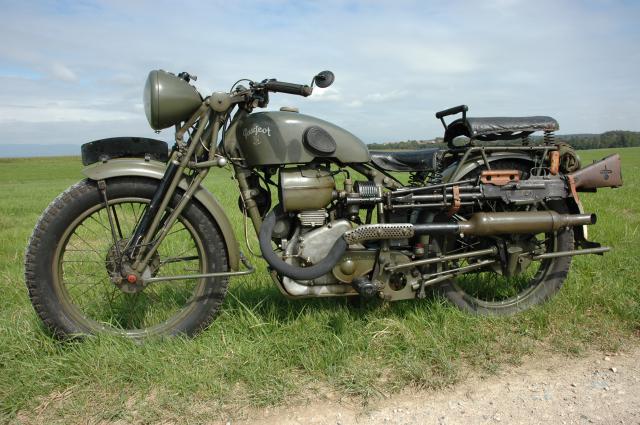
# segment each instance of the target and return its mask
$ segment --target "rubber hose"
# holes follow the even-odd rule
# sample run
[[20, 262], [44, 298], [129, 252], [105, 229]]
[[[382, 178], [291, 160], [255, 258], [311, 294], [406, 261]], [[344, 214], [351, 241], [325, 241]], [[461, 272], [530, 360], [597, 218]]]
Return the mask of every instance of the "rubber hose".
[[297, 267], [287, 263], [281, 259], [279, 255], [274, 252], [272, 246], [272, 234], [276, 223], [277, 213], [281, 210], [278, 206], [267, 214], [261, 226], [259, 234], [259, 243], [263, 257], [271, 267], [281, 274], [295, 280], [309, 280], [314, 279], [329, 273], [342, 257], [348, 246], [343, 237], [339, 237], [332, 247], [328, 255], [321, 262], [309, 267]]

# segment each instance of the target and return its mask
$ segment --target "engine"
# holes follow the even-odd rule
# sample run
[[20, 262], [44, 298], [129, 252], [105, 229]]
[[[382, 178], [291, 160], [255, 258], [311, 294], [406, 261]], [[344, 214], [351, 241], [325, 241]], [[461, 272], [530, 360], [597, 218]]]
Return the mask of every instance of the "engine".
[[328, 169], [308, 167], [301, 167], [281, 169], [279, 177], [280, 181], [280, 202], [285, 212], [290, 212], [307, 211], [324, 209], [336, 196], [335, 185], [335, 181], [332, 175]]
[[[339, 199], [339, 193], [336, 189], [335, 179], [329, 169], [309, 166], [300, 167], [281, 169], [279, 175], [279, 201], [284, 213], [276, 223], [272, 236], [274, 240], [283, 249], [285, 262], [296, 267], [307, 267], [317, 264], [330, 254], [335, 242], [346, 232], [353, 229], [353, 224], [345, 215], [345, 211], [330, 207], [333, 201]], [[373, 261], [356, 258], [358, 254], [348, 253], [341, 258], [333, 269], [324, 275], [305, 281], [297, 281], [288, 277], [283, 277], [283, 285], [292, 296], [345, 294], [355, 292], [349, 283], [354, 276], [370, 271], [373, 266]]]
[[[294, 297], [360, 294], [366, 296], [381, 294], [392, 299], [415, 297], [426, 275], [435, 275], [430, 284], [441, 282], [459, 273], [466, 273], [496, 262], [497, 271], [505, 274], [512, 273], [509, 247], [523, 248], [509, 241], [493, 246], [494, 237], [504, 235], [526, 235], [550, 232], [567, 227], [582, 231], [582, 226], [595, 223], [595, 216], [587, 214], [560, 214], [551, 210], [535, 210], [538, 204], [575, 198], [575, 191], [582, 187], [620, 186], [621, 179], [606, 183], [603, 170], [619, 169], [619, 157], [612, 157], [568, 175], [559, 174], [558, 156], [556, 151], [555, 167], [549, 167], [549, 171], [534, 173], [521, 166], [510, 168], [481, 169], [465, 178], [452, 181], [427, 182], [403, 186], [390, 175], [363, 167], [352, 167], [367, 177], [367, 181], [352, 181], [348, 174], [338, 189], [334, 176], [344, 170], [332, 172], [330, 166], [316, 163], [294, 167], [266, 168], [264, 182], [271, 182], [270, 176], [279, 173], [279, 205], [264, 216], [259, 232], [260, 250], [285, 292]], [[458, 255], [435, 257], [429, 253], [439, 253], [440, 241], [451, 238], [466, 238], [473, 243], [479, 239], [490, 246], [473, 252], [468, 257], [494, 256], [494, 259], [477, 262], [465, 267], [454, 267], [455, 273], [440, 276], [441, 271], [431, 272], [442, 263], [459, 259]], [[521, 250], [513, 250], [513, 258], [520, 258]], [[524, 247], [526, 252], [537, 255], [532, 248]], [[521, 211], [522, 207], [532, 206], [531, 211]]]
[[293, 232], [299, 237], [318, 227], [324, 226], [330, 219], [326, 208], [336, 196], [335, 181], [328, 169], [306, 166], [281, 169], [279, 173], [279, 203], [284, 213], [277, 221], [272, 234], [273, 240], [284, 248], [289, 240], [293, 240]]

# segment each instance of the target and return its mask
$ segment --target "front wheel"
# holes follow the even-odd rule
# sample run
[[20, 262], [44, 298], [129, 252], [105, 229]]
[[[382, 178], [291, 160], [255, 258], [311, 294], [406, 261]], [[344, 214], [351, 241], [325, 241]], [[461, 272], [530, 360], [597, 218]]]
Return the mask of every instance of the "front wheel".
[[[33, 232], [25, 256], [25, 278], [33, 306], [45, 325], [56, 335], [62, 337], [87, 334], [114, 333], [136, 338], [182, 334], [193, 335], [211, 323], [219, 310], [227, 290], [227, 278], [186, 278], [179, 280], [163, 281], [142, 285], [114, 279], [122, 265], [120, 254], [153, 196], [159, 182], [151, 179], [128, 177], [107, 180], [108, 211], [95, 181], [84, 180], [71, 187], [52, 202], [42, 215]], [[173, 276], [228, 271], [228, 259], [219, 228], [204, 208], [195, 202], [190, 202], [183, 211], [143, 273], [144, 276]], [[179, 195], [175, 193], [166, 212], [178, 203]], [[114, 242], [111, 225], [112, 221], [116, 235]]]

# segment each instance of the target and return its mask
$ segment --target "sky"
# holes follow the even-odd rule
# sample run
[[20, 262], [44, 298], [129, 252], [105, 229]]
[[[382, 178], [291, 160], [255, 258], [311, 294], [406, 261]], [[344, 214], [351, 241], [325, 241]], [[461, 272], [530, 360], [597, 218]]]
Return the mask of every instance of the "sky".
[[640, 1], [527, 1], [523, 0], [441, 1], [304, 1], [300, 0], [248, 1], [169, 1], [103, 0], [17, 1], [0, 0], [0, 144], [79, 144], [104, 137], [141, 136], [172, 140], [172, 128], [155, 135], [147, 124], [142, 103], [142, 90], [149, 70], [187, 71], [199, 77], [195, 85], [203, 95], [229, 88], [238, 78], [269, 79], [308, 84], [315, 73], [329, 68], [337, 75], [334, 85], [307, 98], [280, 94], [272, 95], [269, 109], [291, 106], [344, 127], [367, 142], [378, 142], [434, 138], [442, 134], [441, 124], [433, 117], [436, 111], [460, 104], [470, 105], [470, 116], [506, 116], [551, 115], [560, 122], [560, 133], [595, 133], [615, 129], [640, 130]]

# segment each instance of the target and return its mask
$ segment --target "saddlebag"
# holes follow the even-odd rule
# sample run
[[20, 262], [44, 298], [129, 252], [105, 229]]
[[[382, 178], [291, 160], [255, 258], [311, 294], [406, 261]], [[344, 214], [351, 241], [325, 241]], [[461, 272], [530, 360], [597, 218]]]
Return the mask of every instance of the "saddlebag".
[[164, 162], [168, 161], [169, 151], [168, 146], [166, 142], [154, 139], [137, 137], [116, 137], [97, 140], [81, 145], [81, 151], [82, 161], [85, 166], [98, 162], [102, 162], [118, 158], [142, 158]]

